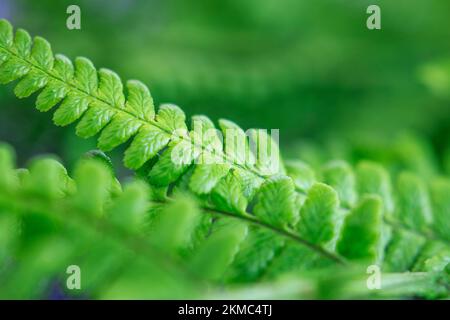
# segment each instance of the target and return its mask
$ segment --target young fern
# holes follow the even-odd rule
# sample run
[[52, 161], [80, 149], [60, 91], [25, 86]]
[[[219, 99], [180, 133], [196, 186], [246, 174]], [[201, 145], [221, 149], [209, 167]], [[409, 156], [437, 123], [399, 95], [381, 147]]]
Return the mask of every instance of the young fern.
[[[450, 203], [446, 195], [450, 194], [449, 182], [445, 178], [432, 184], [430, 200], [427, 189], [417, 177], [406, 174], [400, 177], [394, 193], [387, 173], [380, 166], [366, 162], [360, 163], [354, 172], [346, 163], [332, 162], [322, 171], [320, 180], [305, 164], [294, 161], [280, 167], [276, 174], [270, 170], [272, 165], [268, 159], [253, 158], [247, 138], [243, 130], [229, 120], [219, 120], [219, 126], [227, 142], [227, 129], [234, 129], [245, 143], [243, 152], [230, 152], [216, 135], [199, 144], [195, 137], [200, 123], [200, 132], [216, 127], [206, 116], [193, 116], [190, 131], [186, 124], [184, 112], [175, 105], [164, 104], [156, 112], [148, 87], [134, 79], [126, 83], [127, 97], [118, 74], [106, 69], [97, 70], [87, 58], [76, 58], [74, 64], [67, 58], [61, 55], [54, 56], [47, 41], [37, 36], [33, 42], [28, 34], [19, 28], [14, 35], [11, 25], [5, 20], [0, 20], [0, 82], [5, 83], [20, 79], [14, 90], [19, 99], [40, 91], [35, 105], [39, 111], [47, 111], [57, 106], [53, 119], [56, 125], [64, 126], [79, 120], [76, 131], [80, 137], [89, 137], [100, 133], [97, 146], [106, 152], [132, 139], [124, 157], [125, 166], [145, 174], [152, 186], [158, 187], [162, 194], [157, 201], [165, 202], [174, 189], [189, 190], [199, 198], [203, 209], [221, 216], [229, 216], [252, 223], [255, 227], [244, 242], [230, 271], [232, 279], [277, 275], [282, 271], [293, 269], [295, 259], [299, 259], [298, 267], [307, 268], [354, 260], [385, 265], [394, 271], [421, 270], [443, 270], [449, 258]], [[196, 159], [218, 157], [221, 163], [197, 163]], [[256, 142], [267, 145], [271, 138], [262, 134]], [[177, 163], [172, 160], [173, 152], [181, 154], [182, 161]], [[257, 256], [246, 254], [256, 246], [261, 254]], [[234, 235], [237, 244], [244, 231]], [[283, 240], [275, 240], [274, 234], [282, 236]], [[204, 262], [198, 258], [197, 266]]]

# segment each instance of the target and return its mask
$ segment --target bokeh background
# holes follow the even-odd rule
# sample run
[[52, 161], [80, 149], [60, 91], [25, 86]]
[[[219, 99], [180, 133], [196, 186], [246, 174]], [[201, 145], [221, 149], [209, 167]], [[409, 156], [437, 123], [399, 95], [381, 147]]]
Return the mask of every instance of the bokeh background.
[[[99, 67], [107, 67], [119, 73], [123, 79], [136, 78], [148, 84], [156, 103], [171, 102], [180, 106], [189, 115], [203, 113], [213, 119], [228, 118], [245, 127], [278, 128], [284, 156], [301, 158], [313, 166], [331, 158], [344, 158], [352, 162], [364, 158], [380, 161], [393, 170], [405, 167], [428, 176], [450, 171], [450, 0], [313, 0], [231, 0], [223, 1], [201, 0], [192, 1], [180, 0], [0, 0], [0, 17], [6, 17], [17, 27], [24, 28], [34, 35], [40, 35], [51, 41], [54, 51], [71, 57], [87, 56]], [[95, 139], [83, 140], [75, 136], [73, 126], [64, 129], [53, 126], [50, 115], [37, 112], [33, 107], [35, 97], [18, 101], [13, 95], [13, 85], [0, 87], [0, 139], [16, 147], [21, 165], [36, 154], [55, 153], [69, 167], [86, 151], [95, 148]], [[379, 4], [382, 14], [382, 30], [369, 31], [366, 27], [366, 8], [371, 4]], [[66, 29], [66, 8], [72, 4], [80, 5], [82, 15], [82, 30]], [[120, 162], [120, 150], [112, 156], [121, 176], [127, 175]]]

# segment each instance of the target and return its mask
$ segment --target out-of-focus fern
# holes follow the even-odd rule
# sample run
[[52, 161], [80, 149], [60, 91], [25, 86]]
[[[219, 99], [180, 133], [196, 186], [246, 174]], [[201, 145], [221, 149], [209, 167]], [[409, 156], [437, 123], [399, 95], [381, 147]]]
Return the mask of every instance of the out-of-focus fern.
[[382, 290], [370, 290], [366, 284], [367, 279], [363, 269], [357, 266], [342, 268], [336, 267], [320, 270], [286, 274], [274, 280], [261, 282], [239, 287], [232, 287], [229, 291], [213, 293], [213, 297], [219, 299], [344, 299], [389, 299], [410, 296], [436, 298], [448, 295], [448, 279], [450, 270], [440, 273], [428, 272], [384, 273]]
[[[70, 178], [62, 165], [51, 158], [40, 158], [33, 161], [27, 169], [15, 169], [13, 153], [7, 145], [0, 145], [0, 225], [2, 232], [0, 256], [0, 298], [21, 298], [52, 297], [52, 283], [64, 291], [65, 269], [72, 264], [78, 265], [82, 271], [82, 294], [102, 298], [166, 298], [198, 296], [204, 281], [217, 279], [231, 261], [247, 231], [245, 224], [233, 221], [223, 222], [216, 221], [213, 228], [208, 227], [208, 236], [198, 237], [203, 225], [199, 209], [191, 198], [180, 196], [161, 208], [149, 196], [148, 186], [143, 181], [132, 181], [122, 188], [104, 165], [97, 160], [82, 160], [76, 170], [74, 179]], [[212, 252], [216, 253], [214, 259], [210, 258]]]
[[[53, 119], [55, 124], [64, 126], [81, 119], [77, 126], [77, 134], [87, 138], [100, 132], [99, 147], [106, 152], [132, 139], [123, 161], [129, 168], [134, 169], [150, 183], [154, 202], [160, 202], [160, 207], [151, 211], [154, 242], [158, 248], [158, 239], [164, 239], [164, 248], [184, 257], [191, 257], [190, 272], [199, 273], [210, 280], [220, 279], [237, 252], [237, 257], [230, 268], [229, 280], [253, 280], [263, 276], [273, 277], [287, 271], [322, 268], [351, 262], [383, 265], [394, 271], [418, 270], [442, 273], [449, 260], [450, 203], [446, 196], [450, 193], [449, 181], [444, 179], [433, 182], [429, 198], [427, 189], [419, 178], [409, 174], [400, 175], [397, 186], [392, 190], [389, 175], [378, 165], [366, 162], [360, 163], [354, 172], [346, 163], [331, 163], [319, 175], [300, 162], [289, 162], [286, 170], [282, 165], [276, 175], [270, 172], [271, 163], [264, 159], [251, 163], [235, 161], [249, 154], [249, 146], [243, 130], [230, 121], [222, 120], [218, 123], [226, 138], [228, 128], [235, 130], [244, 138], [245, 149], [237, 153], [229, 153], [216, 136], [209, 140], [215, 147], [222, 164], [199, 164], [194, 161], [200, 157], [212, 157], [212, 151], [194, 139], [198, 123], [201, 131], [214, 128], [214, 124], [205, 116], [195, 116], [189, 133], [182, 110], [174, 105], [162, 105], [156, 113], [150, 93], [145, 85], [135, 80], [127, 82], [128, 96], [124, 97], [122, 81], [114, 72], [104, 69], [96, 70], [90, 61], [84, 58], [76, 58], [74, 67], [69, 59], [61, 55], [54, 56], [47, 41], [37, 36], [33, 44], [29, 35], [19, 28], [14, 37], [11, 25], [6, 20], [0, 20], [0, 81], [4, 84], [21, 78], [14, 91], [18, 97], [26, 97], [42, 89], [37, 99], [37, 109], [47, 111], [59, 104]], [[91, 190], [91, 177], [85, 173], [72, 202], [88, 209], [93, 215], [101, 213], [105, 195], [103, 189]], [[234, 222], [224, 218], [210, 226], [212, 220], [201, 218], [197, 229], [189, 210], [184, 212], [170, 199], [180, 191], [190, 192], [198, 197], [201, 209], [219, 217], [232, 217]], [[112, 210], [111, 221], [135, 220], [132, 215], [123, 217], [123, 203], [118, 200]], [[170, 158], [174, 149], [180, 151], [183, 161], [177, 164]], [[170, 213], [160, 214], [165, 211], [182, 213], [175, 228]], [[252, 224], [250, 234], [237, 251], [247, 230], [242, 221]], [[262, 135], [257, 143], [270, 141], [270, 136]], [[186, 236], [192, 232], [194, 241], [186, 243]], [[210, 253], [215, 252], [215, 259], [211, 262]]]

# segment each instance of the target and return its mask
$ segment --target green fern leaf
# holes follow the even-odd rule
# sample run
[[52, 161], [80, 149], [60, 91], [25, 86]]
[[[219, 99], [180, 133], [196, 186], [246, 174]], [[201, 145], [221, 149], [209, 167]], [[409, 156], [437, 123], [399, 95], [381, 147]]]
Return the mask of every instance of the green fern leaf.
[[383, 269], [389, 272], [404, 272], [412, 269], [417, 259], [425, 244], [425, 238], [410, 232], [402, 230], [397, 230], [393, 235], [391, 240], [387, 248], [383, 263], [384, 265]]
[[220, 279], [224, 274], [229, 265], [230, 265], [239, 249], [239, 246], [246, 236], [247, 234], [247, 226], [241, 222], [233, 221], [227, 221], [224, 225], [219, 227], [219, 229], [210, 236], [199, 248], [197, 252], [193, 257], [190, 267], [196, 274], [202, 275], [205, 279], [214, 280]]
[[74, 94], [70, 94], [62, 103], [59, 107], [54, 114], [53, 119], [54, 123], [59, 126], [66, 126], [70, 124], [79, 119], [88, 108], [89, 102], [88, 98], [80, 95]]
[[242, 186], [240, 183], [239, 177], [235, 170], [227, 174], [213, 189], [211, 195], [211, 199], [217, 209], [222, 210], [226, 212], [230, 212], [240, 214], [245, 214], [248, 203], [248, 199], [244, 196]]
[[198, 194], [208, 194], [230, 170], [230, 165], [226, 164], [200, 164], [196, 166], [190, 181], [189, 186], [191, 190]]
[[382, 166], [372, 162], [364, 161], [359, 163], [356, 169], [357, 186], [358, 194], [361, 196], [373, 194], [381, 197], [386, 213], [392, 213], [394, 206], [393, 204], [392, 193], [390, 178], [388, 174]]
[[256, 203], [254, 209], [254, 214], [263, 221], [271, 225], [283, 227], [295, 225], [298, 219], [298, 212], [295, 207], [295, 201], [294, 184], [290, 178], [281, 176], [277, 176], [270, 179], [265, 182], [258, 191]]
[[15, 95], [19, 98], [24, 98], [29, 96], [39, 90], [43, 88], [47, 83], [48, 79], [43, 75], [39, 73], [32, 71], [25, 76], [16, 86], [14, 90]]
[[365, 196], [360, 202], [357, 207], [350, 212], [346, 217], [343, 225], [343, 229], [337, 244], [337, 251], [345, 257], [351, 260], [360, 260], [372, 262], [377, 262], [380, 256], [380, 249], [382, 218], [382, 202], [379, 197], [373, 196]]
[[9, 190], [13, 190], [17, 187], [18, 181], [16, 174], [14, 172], [15, 159], [15, 155], [14, 151], [10, 146], [6, 144], [0, 143], [0, 189], [2, 192], [7, 194]]
[[[137, 169], [143, 166], [147, 161], [151, 159], [168, 144], [170, 140], [170, 136], [154, 127], [144, 127], [139, 130], [139, 132], [125, 153], [124, 162], [126, 166], [132, 169]], [[91, 119], [97, 119], [97, 115], [93, 115]]]
[[120, 145], [124, 143], [133, 136], [137, 133], [142, 124], [141, 122], [135, 120], [135, 118], [122, 114], [118, 114], [113, 116], [112, 120], [106, 127], [102, 132], [99, 139], [98, 146], [101, 149], [107, 151], [111, 150]]
[[109, 187], [111, 184], [111, 174], [102, 164], [95, 161], [87, 161], [80, 163], [75, 172], [75, 180], [78, 187], [77, 192], [73, 200], [76, 207], [85, 212], [99, 216], [103, 214], [103, 206], [109, 194]]
[[63, 99], [64, 99], [68, 91], [65, 86], [60, 83], [56, 81], [50, 81], [37, 97], [36, 108], [40, 111], [45, 112], [49, 110], [59, 103]]
[[44, 39], [40, 37], [35, 37], [33, 46], [31, 52], [31, 60], [40, 68], [45, 71], [51, 71], [54, 63], [54, 59], [50, 44]]
[[291, 160], [286, 162], [286, 168], [288, 175], [293, 179], [296, 188], [301, 191], [306, 193], [309, 189], [317, 180], [314, 171], [306, 164], [300, 161], [296, 160]]
[[253, 226], [249, 230], [247, 237], [242, 243], [238, 252], [230, 268], [227, 272], [227, 278], [234, 282], [246, 282], [255, 281], [263, 275], [268, 269], [270, 264], [283, 248], [285, 244], [285, 239], [279, 235], [264, 229]]
[[66, 169], [58, 162], [56, 160], [43, 158], [34, 160], [30, 165], [28, 174], [21, 180], [24, 187], [28, 192], [51, 198], [62, 198], [66, 193], [73, 192], [73, 182], [68, 176]]
[[131, 80], [127, 82], [128, 95], [128, 99], [126, 105], [126, 110], [128, 111], [140, 119], [144, 121], [150, 121], [154, 118], [155, 114], [153, 100], [147, 87], [142, 83], [136, 80]]
[[192, 235], [199, 221], [199, 210], [194, 202], [186, 196], [182, 197], [179, 196], [176, 201], [165, 206], [151, 226], [150, 236], [157, 245], [169, 250], [180, 248], [185, 248], [191, 245]]
[[431, 209], [430, 202], [426, 188], [423, 182], [415, 176], [407, 173], [403, 173], [398, 177], [397, 186], [397, 193], [398, 197], [397, 204], [397, 218], [405, 225], [413, 229], [420, 230], [424, 230], [431, 222]]
[[7, 48], [11, 48], [13, 44], [13, 29], [11, 25], [5, 20], [0, 20], [0, 43], [3, 47]]
[[134, 181], [126, 186], [123, 191], [108, 211], [108, 219], [113, 223], [131, 232], [137, 232], [141, 230], [150, 204], [147, 198], [149, 192], [148, 187], [146, 184], [140, 181]]
[[338, 212], [339, 200], [336, 191], [324, 184], [317, 183], [312, 186], [308, 192], [307, 198], [300, 212], [300, 220], [296, 227], [296, 228], [303, 237], [315, 244], [319, 244], [324, 245], [330, 242], [336, 235], [336, 222], [338, 218]]
[[356, 189], [356, 181], [355, 176], [352, 170], [348, 164], [342, 161], [332, 161], [325, 166], [323, 170], [323, 182], [333, 187], [337, 192], [339, 196], [342, 206], [346, 207], [350, 207], [354, 206], [357, 198]]

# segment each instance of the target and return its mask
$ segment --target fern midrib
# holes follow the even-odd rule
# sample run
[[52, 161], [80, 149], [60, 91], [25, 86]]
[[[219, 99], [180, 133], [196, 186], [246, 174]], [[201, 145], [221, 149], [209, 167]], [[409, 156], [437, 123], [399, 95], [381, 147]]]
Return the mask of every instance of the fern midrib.
[[[246, 222], [267, 229], [302, 245], [314, 251], [327, 258], [340, 264], [345, 264], [347, 263], [344, 258], [327, 250], [322, 247], [315, 244], [303, 238], [289, 228], [279, 228], [275, 226], [260, 220], [255, 217], [247, 212], [246, 215], [238, 214], [231, 213], [223, 210], [220, 210], [206, 206], [201, 206], [201, 209], [206, 212], [211, 214], [215, 214], [232, 218]], [[167, 204], [167, 201], [158, 200], [151, 200], [151, 202], [161, 204]], [[170, 197], [168, 201], [171, 201]]]
[[341, 257], [327, 250], [322, 247], [310, 242], [307, 240], [301, 237], [289, 228], [284, 229], [278, 228], [270, 224], [266, 223], [251, 216], [244, 216], [234, 215], [227, 212], [214, 209], [210, 209], [204, 208], [206, 210], [215, 213], [225, 215], [230, 217], [239, 218], [246, 221], [254, 224], [268, 229], [278, 234], [286, 237], [297, 242], [322, 255], [327, 258], [332, 260], [340, 264], [346, 264], [345, 260]]
[[[78, 91], [79, 93], [97, 101], [109, 108], [111, 108], [123, 113], [145, 126], [151, 126], [155, 127], [169, 135], [174, 133], [159, 125], [159, 123], [153, 120], [146, 120], [138, 118], [137, 116], [130, 112], [117, 106], [113, 105], [101, 98], [76, 86], [75, 84], [68, 82], [54, 74], [33, 63], [32, 61], [25, 59], [11, 50], [0, 45], [0, 48], [16, 58], [27, 64], [32, 68], [36, 69], [40, 72], [51, 78], [60, 82], [64, 85], [70, 87], [74, 91]], [[226, 154], [221, 149], [220, 156], [221, 160], [233, 167], [236, 167], [248, 171], [262, 179], [266, 179], [267, 177], [251, 167], [244, 166], [234, 161]], [[183, 135], [181, 139], [200, 149], [204, 152], [208, 154], [208, 151], [205, 146], [193, 142], [190, 138]], [[220, 155], [214, 154], [215, 158]]]

